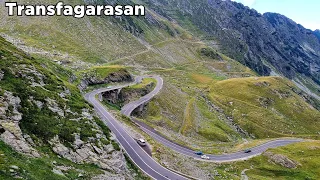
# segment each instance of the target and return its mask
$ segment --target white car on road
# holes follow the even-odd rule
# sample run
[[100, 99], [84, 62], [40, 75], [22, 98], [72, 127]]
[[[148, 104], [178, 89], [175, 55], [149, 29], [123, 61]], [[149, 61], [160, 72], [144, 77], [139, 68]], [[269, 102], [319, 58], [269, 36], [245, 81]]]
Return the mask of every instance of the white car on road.
[[138, 139], [137, 142], [139, 145], [143, 147], [146, 146], [146, 141], [143, 139]]
[[211, 158], [206, 155], [203, 155], [202, 154], [201, 159], [209, 160]]

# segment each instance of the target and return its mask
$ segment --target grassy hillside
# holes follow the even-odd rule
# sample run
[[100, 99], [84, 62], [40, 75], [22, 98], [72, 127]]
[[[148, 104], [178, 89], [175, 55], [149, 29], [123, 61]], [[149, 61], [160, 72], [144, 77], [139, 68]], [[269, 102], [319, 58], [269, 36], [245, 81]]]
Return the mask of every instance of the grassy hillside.
[[[103, 62], [129, 55], [145, 48], [136, 39], [112, 18], [106, 18], [86, 17], [79, 19], [71, 17], [8, 17], [4, 5], [1, 8], [1, 25], [0, 32], [7, 34], [13, 37], [23, 40], [24, 44], [39, 49], [34, 51], [40, 54], [44, 55], [45, 51], [52, 53], [54, 58], [60, 60], [66, 59], [76, 61], [80, 60], [94, 63], [97, 62]], [[36, 2], [43, 4], [56, 3], [56, 1], [27, 1], [32, 4]], [[76, 0], [70, 4], [80, 4], [84, 1]], [[62, 54], [60, 57], [58, 53]]]
[[[109, 62], [129, 56], [138, 52], [147, 50], [148, 46], [164, 41], [178, 33], [183, 34], [182, 30], [152, 13], [148, 13], [147, 18], [141, 17], [124, 17], [120, 18], [108, 17], [86, 17], [79, 19], [71, 17], [9, 17], [6, 12], [4, 5], [0, 7], [1, 13], [1, 23], [0, 32], [6, 35], [13, 41], [32, 54], [37, 54], [41, 56], [49, 57], [53, 60], [69, 61], [74, 62], [73, 66], [79, 66], [82, 60], [89, 63], [102, 63]], [[46, 4], [53, 4], [57, 1], [39, 1], [33, 0], [27, 2], [31, 4], [37, 3]], [[74, 0], [69, 4], [82, 4], [82, 0]], [[22, 0], [17, 3], [27, 3]], [[131, 2], [129, 1], [124, 1], [120, 3]], [[139, 41], [136, 37], [140, 37]]]
[[[146, 123], [148, 123], [170, 138], [195, 149], [201, 149], [210, 152], [220, 152], [233, 147], [235, 142], [242, 143], [241, 137], [262, 139], [268, 138], [294, 136], [295, 137], [317, 137], [319, 130], [319, 111], [309, 104], [299, 92], [295, 86], [289, 81], [279, 77], [257, 77], [229, 79], [225, 80], [214, 73], [206, 73], [199, 71], [195, 72], [187, 68], [183, 70], [176, 70], [158, 71], [165, 79], [164, 89], [149, 105]], [[176, 134], [183, 134], [183, 138]], [[235, 72], [228, 75], [234, 76]], [[225, 78], [229, 77], [225, 72]], [[240, 127], [244, 131], [238, 131]], [[213, 142], [220, 142], [219, 145]]]
[[138, 84], [132, 86], [126, 87], [129, 89], [140, 89], [147, 88], [145, 87], [151, 84], [153, 84], [153, 87], [156, 83], [156, 80], [152, 78], [143, 78], [142, 82]]
[[[216, 91], [215, 86], [221, 84], [221, 90], [230, 93], [229, 86], [222, 82], [216, 82], [231, 78], [255, 76], [255, 72], [222, 54], [218, 51], [209, 47], [204, 43], [196, 39], [193, 35], [198, 36], [200, 32], [185, 18], [180, 17], [181, 22], [188, 30], [181, 28], [178, 24], [163, 17], [157, 13], [149, 10], [146, 18], [133, 17], [120, 19], [108, 18], [85, 18], [78, 20], [71, 18], [47, 18], [39, 17], [24, 19], [26, 18], [9, 17], [3, 16], [3, 23], [2, 32], [24, 40], [26, 46], [31, 46], [48, 51], [56, 51], [73, 55], [89, 62], [103, 62], [102, 59], [108, 62], [105, 67], [94, 66], [89, 64], [83, 66], [84, 70], [76, 72], [80, 74], [92, 72], [100, 78], [113, 71], [118, 71], [125, 66], [129, 66], [131, 71], [138, 72], [150, 71], [165, 76], [165, 89], [159, 97], [149, 109], [151, 118], [162, 127], [174, 132], [180, 132], [187, 137], [196, 137], [205, 142], [215, 141], [232, 142], [245, 134], [235, 131], [238, 125], [256, 137], [275, 137], [291, 135], [295, 133], [302, 134], [313, 134], [317, 132], [317, 128], [299, 127], [302, 118], [307, 117], [309, 113], [316, 114], [309, 117], [317, 118], [317, 112], [308, 108], [306, 102], [301, 105], [307, 109], [296, 117], [298, 106], [290, 113], [281, 114], [296, 100], [302, 101], [297, 95], [285, 101], [280, 102], [266, 110], [261, 104], [277, 96], [269, 93], [264, 96], [262, 89], [258, 87], [251, 90], [251, 86], [245, 87], [244, 93], [250, 94], [252, 90], [256, 94], [262, 93], [261, 98], [255, 101], [253, 96], [247, 98], [252, 107], [260, 105], [260, 109], [254, 109], [253, 113], [249, 114], [249, 109], [245, 109], [243, 102], [234, 104], [240, 108], [239, 112], [233, 112], [232, 108], [225, 105], [222, 97], [227, 96], [231, 99], [233, 94], [222, 94]], [[271, 127], [264, 128], [264, 123], [276, 121], [273, 126], [280, 125], [273, 130], [264, 130]], [[169, 100], [171, 94], [176, 95], [177, 101]], [[262, 121], [257, 121], [263, 116], [268, 116]], [[219, 108], [212, 107], [210, 101]], [[153, 108], [162, 110], [157, 113]], [[249, 117], [242, 117], [245, 113]], [[289, 119], [293, 121], [288, 124]], [[44, 28], [37, 28], [39, 25]], [[238, 88], [242, 87], [235, 84]], [[236, 95], [241, 97], [243, 94]]]
[[[253, 76], [255, 73], [231, 59], [226, 57], [221, 54], [215, 58], [201, 53], [201, 50], [207, 46], [200, 43], [181, 40], [173, 40], [153, 47], [154, 52], [162, 52], [155, 56], [150, 56], [145, 53], [146, 56], [138, 55], [125, 63], [129, 65], [132, 63], [138, 67], [145, 63], [149, 66], [148, 70], [156, 74], [160, 74], [164, 79], [164, 87], [160, 94], [148, 105], [148, 111], [145, 122], [154, 127], [173, 140], [196, 149], [207, 149], [214, 152], [221, 151], [220, 147], [214, 142], [225, 142], [225, 145], [230, 146], [233, 142], [241, 139], [241, 135], [237, 133], [234, 127], [226, 122], [224, 114], [219, 112], [212, 108], [206, 97], [207, 92], [212, 83], [234, 77]], [[162, 66], [159, 62], [164, 62], [159, 58], [166, 59], [168, 63]], [[212, 49], [208, 48], [213, 53], [217, 53]]]
[[298, 135], [317, 134], [320, 130], [319, 125], [320, 113], [297, 94], [295, 92], [296, 87], [291, 82], [279, 77], [263, 77], [259, 78], [251, 78], [233, 79], [217, 82], [211, 87], [210, 94], [211, 101], [218, 103], [216, 104], [224, 108], [226, 112], [234, 118], [235, 122], [245, 129], [250, 133], [259, 138]]
[[314, 180], [320, 178], [319, 153], [320, 145], [320, 141], [309, 141], [311, 142], [306, 142], [290, 145], [283, 147], [269, 150], [261, 156], [252, 159], [247, 161], [222, 165], [218, 168], [220, 172], [224, 172], [224, 174], [228, 174], [230, 179], [234, 174], [240, 175], [243, 170], [248, 169], [246, 173], [250, 179], [289, 179], [295, 179], [300, 180], [309, 179]]
[[[116, 160], [119, 163], [123, 163], [123, 174], [116, 173], [113, 166], [108, 171], [109, 175], [116, 178], [120, 178], [124, 176], [129, 177], [133, 174], [138, 178], [145, 178], [133, 164], [126, 161], [123, 155], [119, 150], [119, 146], [111, 137], [110, 130], [97, 117], [93, 116], [92, 108], [85, 101], [82, 95], [75, 84], [71, 84], [69, 81], [72, 76], [72, 72], [48, 60], [34, 58], [28, 55], [0, 37], [0, 107], [1, 111], [0, 118], [0, 179], [24, 178], [25, 179], [77, 179], [81, 177], [89, 179], [107, 172], [100, 165], [99, 159], [92, 161], [89, 159], [82, 160], [80, 156], [76, 156], [78, 160], [63, 155], [70, 152], [74, 154], [84, 151], [88, 153], [93, 157], [100, 157], [89, 149], [94, 147], [103, 149], [108, 146], [110, 151], [103, 151], [111, 156], [104, 163], [112, 163]], [[114, 71], [114, 67], [102, 73]], [[59, 154], [62, 148], [64, 154]], [[28, 152], [32, 149], [32, 155]], [[80, 149], [88, 147], [87, 149]]]
[[[97, 166], [88, 164], [80, 165], [76, 164], [64, 159], [58, 158], [52, 153], [50, 149], [44, 148], [43, 150], [47, 152], [50, 156], [45, 157], [36, 159], [28, 157], [18, 153], [13, 150], [7, 145], [0, 140], [0, 170], [0, 179], [15, 179], [19, 178], [26, 179], [52, 179], [59, 180], [74, 179], [78, 179], [79, 173], [83, 172], [83, 179], [89, 178], [102, 173]], [[54, 166], [67, 166], [68, 168], [65, 172], [64, 170], [65, 176], [60, 175], [53, 172]], [[19, 168], [15, 170], [15, 166]]]
[[[61, 79], [54, 73], [48, 70], [46, 66], [39, 61], [28, 56], [23, 52], [17, 49], [2, 38], [0, 39], [1, 65], [1, 70], [4, 74], [3, 78], [0, 82], [1, 92], [2, 96], [6, 90], [21, 98], [21, 108], [20, 110], [23, 115], [22, 120], [20, 125], [23, 132], [34, 135], [41, 140], [45, 142], [57, 135], [67, 144], [68, 144], [74, 141], [73, 133], [80, 133], [83, 139], [93, 134], [92, 128], [89, 124], [83, 123], [89, 121], [86, 119], [81, 119], [81, 122], [71, 121], [68, 119], [78, 118], [83, 109], [91, 107], [86, 104], [76, 87]], [[52, 112], [49, 101], [61, 109], [63, 116], [59, 117], [56, 113]], [[44, 104], [43, 108], [39, 109], [35, 102], [38, 101]], [[61, 93], [65, 93], [66, 90], [71, 91], [61, 98]], [[70, 110], [70, 113], [65, 113], [66, 108]], [[81, 127], [81, 131], [76, 129]]]

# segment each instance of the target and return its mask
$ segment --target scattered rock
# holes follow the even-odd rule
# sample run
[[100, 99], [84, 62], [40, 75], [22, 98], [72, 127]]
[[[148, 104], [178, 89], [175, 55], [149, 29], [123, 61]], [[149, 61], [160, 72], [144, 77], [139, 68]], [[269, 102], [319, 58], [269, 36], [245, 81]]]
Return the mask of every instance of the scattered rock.
[[41, 109], [42, 109], [44, 103], [40, 101], [34, 101], [38, 108]]
[[56, 166], [56, 168], [62, 171], [67, 171], [75, 168], [72, 167], [66, 166]]
[[75, 136], [74, 147], [77, 149], [81, 147], [84, 143], [80, 138], [80, 135], [76, 134]]
[[0, 108], [0, 119], [7, 120], [8, 122], [8, 119], [14, 121], [19, 121], [22, 119], [22, 115], [18, 110], [20, 107], [21, 99], [18, 97], [13, 96], [13, 93], [6, 91], [5, 90], [3, 97], [0, 96], [0, 102], [2, 105]]
[[35, 144], [31, 137], [27, 134], [24, 134], [23, 136], [26, 141], [32, 146], [35, 146]]
[[14, 149], [19, 152], [35, 157], [40, 157], [39, 153], [29, 145], [21, 135], [22, 134], [20, 129], [19, 127], [19, 131], [20, 131], [18, 135], [19, 137], [16, 136], [12, 133], [8, 131], [6, 131], [2, 134], [0, 135], [0, 139], [4, 142], [9, 145]]
[[0, 71], [0, 82], [2, 80], [4, 76], [4, 72], [2, 71]]
[[78, 163], [90, 163], [98, 165], [101, 168], [108, 171], [112, 171], [118, 173], [124, 173], [128, 171], [126, 164], [126, 161], [124, 155], [119, 151], [115, 151], [112, 145], [110, 144], [106, 146], [104, 146], [104, 150], [103, 150], [98, 147], [93, 143], [88, 142], [83, 144], [82, 146], [74, 150], [68, 148], [61, 143], [58, 136], [56, 136], [51, 140], [49, 142], [53, 147], [53, 151], [59, 155], [73, 162]]
[[99, 148], [97, 146], [93, 146], [93, 150], [94, 149], [96, 153], [101, 154], [102, 154], [103, 151]]
[[74, 74], [70, 75], [68, 82], [69, 81], [71, 83], [72, 83], [77, 80], [77, 75], [76, 77]]
[[21, 99], [19, 97], [13, 96], [12, 92], [5, 91], [3, 96], [0, 96], [0, 104], [2, 105], [0, 108], [0, 139], [7, 144], [17, 151], [25, 154], [28, 155], [36, 157], [40, 157], [39, 153], [34, 149], [32, 148], [28, 142], [24, 137], [19, 126], [19, 123], [22, 118], [22, 114], [17, 110], [20, 108]]
[[310, 150], [320, 150], [320, 146], [311, 146], [307, 148]]
[[3, 33], [0, 33], [0, 35], [8, 41], [15, 45], [17, 47], [22, 50], [28, 54], [38, 54], [46, 57], [49, 59], [56, 59], [54, 58], [74, 60], [75, 58], [66, 53], [58, 52], [55, 50], [48, 52], [50, 51], [45, 51], [44, 49], [28, 46], [27, 46], [25, 42], [20, 39], [18, 39], [15, 37], [13, 37]]
[[288, 98], [291, 96], [292, 96], [290, 92], [286, 91], [279, 90], [275, 89], [274, 90], [273, 88], [272, 93], [276, 95], [281, 99]]
[[112, 144], [110, 144], [105, 146], [104, 145], [104, 150], [108, 153], [112, 153], [114, 150], [115, 152], [115, 150]]
[[[105, 174], [103, 174], [93, 177], [92, 180], [126, 180], [126, 177], [123, 175], [115, 175], [105, 171]], [[134, 178], [129, 178], [132, 179]]]
[[42, 74], [39, 72], [38, 72], [37, 68], [32, 65], [30, 65], [22, 64], [17, 67], [19, 76], [24, 78], [28, 79], [32, 87], [41, 87], [45, 86], [44, 80], [47, 78]]
[[64, 112], [59, 106], [56, 102], [56, 101], [49, 98], [44, 99], [46, 100], [48, 107], [52, 112], [56, 113], [60, 116], [63, 117], [65, 116]]
[[[201, 96], [206, 103], [211, 112], [215, 112], [219, 113], [219, 119], [225, 121], [228, 125], [239, 133], [244, 137], [248, 137], [249, 136], [254, 137], [251, 135], [243, 129], [239, 125], [235, 123], [233, 117], [227, 116], [224, 112], [224, 110], [212, 103], [209, 98], [204, 95], [201, 95]], [[231, 105], [235, 104], [233, 102], [229, 102], [230, 106]]]
[[90, 113], [89, 109], [82, 109], [82, 116], [86, 119], [92, 120], [93, 118], [92, 114]]
[[11, 165], [10, 168], [15, 170], [19, 170], [19, 167], [15, 165]]
[[66, 98], [66, 97], [71, 95], [71, 94], [70, 90], [66, 88], [63, 92], [59, 93], [59, 96], [62, 98]]
[[273, 104], [274, 103], [273, 99], [272, 99], [268, 97], [259, 97], [258, 100], [257, 100], [262, 107], [267, 108]]
[[291, 169], [297, 168], [298, 164], [299, 166], [300, 164], [296, 162], [295, 161], [288, 158], [287, 156], [279, 154], [274, 154], [271, 152], [265, 152], [264, 155], [265, 156], [269, 158], [269, 162], [270, 161], [274, 163], [278, 164], [284, 167]]
[[65, 176], [63, 172], [59, 169], [55, 169], [55, 167], [52, 171], [53, 173], [63, 176]]
[[257, 86], [262, 87], [266, 87], [270, 86], [270, 83], [269, 83], [265, 81], [261, 82], [258, 82], [254, 84]]

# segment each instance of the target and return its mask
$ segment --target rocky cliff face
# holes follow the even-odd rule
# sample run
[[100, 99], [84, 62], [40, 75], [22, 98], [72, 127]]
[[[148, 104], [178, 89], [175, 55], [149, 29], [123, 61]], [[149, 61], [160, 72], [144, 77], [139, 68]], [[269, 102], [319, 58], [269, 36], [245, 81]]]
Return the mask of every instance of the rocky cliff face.
[[118, 90], [111, 91], [105, 92], [102, 94], [105, 101], [109, 102], [108, 103], [117, 105], [121, 107], [122, 106], [125, 104], [126, 104], [133, 100], [141, 97], [146, 95], [151, 92], [155, 84], [152, 82], [143, 87], [139, 88], [125, 88]]
[[256, 71], [262, 75], [269, 75], [274, 68], [278, 73], [292, 79], [301, 74], [311, 78], [319, 84], [320, 82], [320, 50], [319, 31], [314, 32], [296, 23], [283, 15], [272, 13], [261, 14], [254, 10], [232, 1], [212, 0], [183, 1], [175, 0], [149, 0], [149, 7], [161, 14], [169, 19], [173, 19], [188, 28], [187, 21], [191, 21], [203, 33], [202, 38], [208, 40], [212, 40], [220, 45], [220, 49], [228, 55]]
[[295, 73], [300, 73], [313, 78], [316, 82], [320, 82], [319, 74], [320, 70], [320, 43], [318, 39], [311, 30], [307, 29], [284, 16], [279, 14], [271, 13], [266, 13], [262, 16], [267, 19], [274, 29], [274, 31], [268, 37], [272, 38], [272, 40], [264, 40], [264, 43], [267, 43], [268, 47], [273, 48], [268, 51], [264, 51], [270, 56], [265, 56], [268, 61], [276, 67], [278, 68], [278, 70], [288, 77], [291, 78], [295, 77]]
[[33, 140], [27, 135], [22, 133], [22, 132], [19, 126], [19, 123], [22, 119], [22, 114], [17, 110], [21, 107], [20, 102], [21, 104], [21, 100], [19, 97], [13, 96], [13, 93], [6, 91], [5, 91], [3, 95], [4, 96], [0, 96], [0, 127], [2, 130], [0, 133], [0, 139], [11, 146], [13, 149], [21, 153], [27, 154], [27, 155], [35, 157], [40, 157], [39, 153], [31, 146], [35, 144], [34, 143]]
[[107, 76], [102, 78], [102, 77], [97, 76], [97, 74], [93, 72], [89, 72], [85, 74], [84, 75], [79, 86], [78, 87], [81, 91], [85, 90], [88, 86], [93, 85], [106, 84], [116, 82], [129, 82], [133, 81], [134, 78], [132, 76], [127, 70], [123, 69], [120, 70], [109, 74]]

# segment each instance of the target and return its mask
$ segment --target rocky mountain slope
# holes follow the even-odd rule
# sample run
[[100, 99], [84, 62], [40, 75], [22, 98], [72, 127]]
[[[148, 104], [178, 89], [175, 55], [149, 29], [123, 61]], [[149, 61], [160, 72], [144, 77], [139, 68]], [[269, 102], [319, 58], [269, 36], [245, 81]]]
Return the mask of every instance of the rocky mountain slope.
[[187, 22], [192, 22], [204, 40], [212, 39], [215, 44], [219, 44], [222, 51], [243, 64], [253, 69], [262, 75], [269, 75], [273, 70], [291, 79], [295, 78], [302, 74], [310, 78], [319, 84], [320, 58], [320, 43], [318, 33], [307, 29], [288, 18], [280, 14], [270, 13], [260, 14], [254, 10], [232, 1], [210, 0], [185, 1], [169, 0], [148, 0], [149, 7], [169, 19], [173, 19], [181, 24], [185, 27], [190, 29], [194, 28]]
[[[125, 157], [111, 135], [109, 130], [97, 117], [93, 116], [93, 112], [91, 108], [84, 100], [76, 86], [68, 82], [69, 77], [62, 74], [69, 72], [60, 67], [44, 60], [36, 59], [19, 50], [1, 37], [0, 42], [0, 122], [1, 135], [0, 133], [1, 149], [4, 148], [9, 152], [14, 150], [32, 158], [37, 158], [46, 163], [48, 174], [56, 174], [57, 178], [60, 176], [71, 178], [70, 171], [74, 171], [76, 164], [95, 164], [97, 168], [90, 170], [96, 173], [84, 172], [83, 167], [77, 170], [79, 176], [88, 178], [96, 176], [110, 176], [133, 179]], [[28, 166], [18, 167], [14, 164], [15, 168], [10, 169], [9, 166], [1, 170], [1, 177], [10, 177], [10, 173], [18, 177], [27, 178], [31, 176], [35, 178], [41, 178], [40, 174], [35, 174], [35, 171], [30, 170]], [[60, 162], [59, 165], [47, 165], [53, 163], [47, 157], [54, 159], [58, 154], [60, 158], [64, 158], [75, 164], [69, 165]], [[9, 160], [11, 157], [9, 153], [5, 153], [0, 157], [1, 167], [5, 164], [16, 163]], [[19, 157], [16, 161], [20, 163]]]
[[320, 38], [320, 30], [318, 29], [319, 30], [315, 30], [314, 33], [318, 38], [319, 40]]

